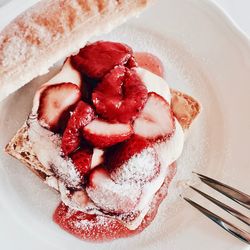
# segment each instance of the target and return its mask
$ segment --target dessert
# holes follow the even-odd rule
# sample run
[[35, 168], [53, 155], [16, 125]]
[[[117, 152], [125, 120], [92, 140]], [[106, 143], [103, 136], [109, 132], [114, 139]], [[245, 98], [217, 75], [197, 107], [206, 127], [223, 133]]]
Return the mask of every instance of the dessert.
[[109, 41], [99, 41], [88, 44], [80, 50], [78, 54], [68, 57], [65, 61], [60, 72], [37, 90], [34, 98], [32, 111], [24, 125], [6, 147], [6, 152], [24, 162], [50, 186], [59, 192], [62, 202], [55, 211], [53, 219], [61, 228], [82, 239], [93, 241], [105, 241], [133, 235], [143, 231], [152, 221], [156, 215], [158, 207], [167, 194], [168, 188], [176, 172], [176, 166], [175, 162], [181, 154], [184, 142], [184, 132], [190, 125], [199, 112], [200, 108], [199, 103], [189, 96], [175, 90], [171, 90], [162, 75], [163, 67], [159, 59], [150, 54], [146, 54], [147, 66], [143, 62], [143, 54], [140, 54], [140, 60], [136, 60], [137, 54], [127, 45]]
[[129, 45], [108, 41], [101, 41], [85, 44], [92, 36], [104, 33], [145, 9], [152, 1], [148, 0], [119, 1], [115, 0], [71, 0], [67, 1], [55, 0], [43, 0], [23, 13], [11, 22], [0, 34], [0, 101], [37, 76], [47, 73], [50, 67], [61, 59], [65, 59], [60, 72], [38, 89], [34, 97], [32, 109], [28, 118], [6, 147], [6, 152], [26, 165], [47, 184], [58, 192], [62, 201], [54, 212], [53, 219], [61, 228], [82, 239], [92, 241], [106, 241], [130, 236], [141, 232], [152, 222], [161, 203], [167, 195], [169, 185], [174, 177], [177, 169], [175, 162], [181, 154], [184, 142], [184, 134], [200, 111], [200, 106], [195, 99], [179, 91], [170, 89], [164, 78], [164, 67], [160, 60], [152, 54], [143, 52], [134, 52]]

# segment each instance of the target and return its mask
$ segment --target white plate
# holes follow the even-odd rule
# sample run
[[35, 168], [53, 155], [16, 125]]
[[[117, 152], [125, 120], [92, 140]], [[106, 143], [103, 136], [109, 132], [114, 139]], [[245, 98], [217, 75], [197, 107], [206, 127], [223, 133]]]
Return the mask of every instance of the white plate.
[[[226, 249], [235, 250], [247, 248], [247, 246], [226, 233], [213, 223], [209, 221], [179, 198], [178, 193], [185, 182], [191, 179], [191, 170], [195, 169], [201, 172], [222, 180], [246, 192], [250, 192], [249, 175], [250, 119], [249, 115], [250, 99], [250, 47], [249, 42], [214, 4], [205, 0], [160, 0], [155, 6], [150, 9], [139, 18], [117, 29], [110, 34], [95, 39], [110, 39], [126, 42], [136, 50], [145, 50], [155, 53], [163, 60], [166, 70], [166, 78], [172, 87], [185, 91], [198, 99], [202, 103], [203, 109], [202, 113], [189, 132], [183, 154], [178, 163], [178, 175], [170, 190], [170, 197], [163, 202], [157, 217], [150, 227], [139, 235], [132, 238], [118, 240], [111, 243], [99, 244], [86, 243], [76, 239], [58, 228], [51, 220], [51, 216], [58, 201], [58, 196], [18, 162], [1, 152], [0, 157], [0, 199], [2, 208], [1, 213], [5, 212], [7, 216], [11, 215], [27, 234], [32, 236], [32, 240], [21, 240], [18, 245], [19, 249], [25, 246], [29, 246], [31, 241], [38, 246], [44, 244], [51, 249], [57, 248], [64, 249], [172, 249], [202, 249]], [[38, 79], [12, 95], [0, 105], [0, 128], [1, 134], [0, 145], [1, 149], [21, 125], [29, 112], [34, 91], [44, 79]], [[35, 2], [31, 0], [22, 5], [17, 1], [10, 4], [0, 11], [1, 16], [0, 27], [7, 23], [11, 17], [17, 14], [28, 5]], [[199, 197], [193, 197], [213, 209], [215, 208]], [[18, 230], [13, 225], [13, 230], [9, 234], [18, 234]], [[0, 223], [0, 231], [8, 226]], [[3, 249], [11, 249], [5, 245]], [[5, 14], [2, 19], [1, 11]], [[231, 218], [222, 213], [226, 217]]]

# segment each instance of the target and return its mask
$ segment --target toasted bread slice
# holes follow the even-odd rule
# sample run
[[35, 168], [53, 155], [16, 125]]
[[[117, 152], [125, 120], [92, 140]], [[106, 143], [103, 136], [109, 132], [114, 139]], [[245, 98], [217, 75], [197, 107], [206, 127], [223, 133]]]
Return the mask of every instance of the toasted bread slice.
[[[28, 127], [27, 122], [19, 129], [17, 133], [5, 148], [5, 151], [12, 156], [19, 160], [23, 163], [33, 172], [43, 180], [45, 181], [47, 177], [51, 176], [53, 173], [47, 170], [39, 161], [33, 149], [28, 137]], [[200, 112], [200, 104], [193, 98], [179, 91], [171, 90], [172, 96], [172, 108], [175, 116], [178, 120], [183, 128], [184, 129], [188, 129], [194, 120]]]
[[28, 133], [28, 126], [26, 122], [25, 123], [19, 130], [18, 130], [16, 134], [9, 143], [6, 147], [5, 150], [6, 152], [20, 161], [25, 165], [34, 173], [43, 180], [44, 180], [53, 173], [49, 171], [41, 164], [36, 155], [29, 140]]
[[173, 112], [175, 116], [181, 125], [183, 129], [188, 129], [194, 120], [200, 112], [200, 104], [192, 97], [186, 94], [176, 90], [171, 89], [172, 100], [171, 104]]

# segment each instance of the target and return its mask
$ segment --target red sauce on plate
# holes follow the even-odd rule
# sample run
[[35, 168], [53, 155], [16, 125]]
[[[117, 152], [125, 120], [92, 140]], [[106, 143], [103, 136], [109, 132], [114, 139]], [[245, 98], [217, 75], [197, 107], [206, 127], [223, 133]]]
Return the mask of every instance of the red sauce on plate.
[[138, 66], [150, 71], [155, 74], [161, 77], [165, 76], [164, 75], [164, 67], [160, 59], [154, 55], [150, 53], [146, 52], [135, 52], [134, 55], [135, 59], [138, 64]]

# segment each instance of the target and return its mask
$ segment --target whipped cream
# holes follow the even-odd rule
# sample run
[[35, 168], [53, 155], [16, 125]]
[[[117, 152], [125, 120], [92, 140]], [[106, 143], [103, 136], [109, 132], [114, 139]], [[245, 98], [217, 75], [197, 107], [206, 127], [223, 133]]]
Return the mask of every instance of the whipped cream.
[[104, 150], [96, 148], [94, 148], [92, 158], [91, 165], [91, 169], [101, 164], [102, 162], [103, 164], [104, 158]]
[[145, 69], [138, 67], [139, 68], [135, 68], [135, 69], [137, 73], [140, 77], [142, 81], [143, 81], [147, 88], [148, 92], [154, 92], [161, 96], [170, 104], [171, 102], [171, 94], [169, 86], [166, 81], [162, 78]]
[[[59, 190], [61, 194], [61, 198], [64, 203], [70, 207], [87, 213], [107, 216], [89, 199], [84, 190], [77, 191], [72, 195], [66, 186], [70, 187], [79, 188], [81, 181], [79, 173], [75, 169], [71, 160], [67, 158], [63, 157], [61, 150], [61, 137], [49, 131], [41, 126], [36, 118], [39, 105], [39, 101], [41, 93], [47, 85], [63, 82], [71, 82], [80, 85], [81, 81], [80, 75], [76, 70], [72, 68], [68, 59], [59, 73], [47, 83], [42, 86], [37, 92], [34, 98], [32, 113], [32, 119], [29, 119], [29, 137], [35, 151], [40, 162], [47, 168], [54, 172], [56, 176], [51, 176], [46, 179], [47, 184]], [[178, 159], [182, 151], [184, 142], [184, 134], [181, 126], [175, 118], [175, 124], [176, 128], [174, 133], [171, 138], [166, 141], [156, 143], [154, 147], [158, 154], [161, 165], [159, 175], [154, 179], [143, 186], [142, 196], [134, 211], [140, 214], [135, 219], [129, 222], [121, 221], [131, 230], [136, 229], [141, 223], [150, 208], [153, 197], [163, 184], [168, 173], [168, 166]], [[155, 92], [163, 97], [166, 101], [171, 102], [171, 95], [169, 87], [166, 81], [162, 78], [142, 68], [136, 68], [137, 73], [145, 84], [149, 92]], [[100, 164], [103, 160], [103, 150], [95, 149], [92, 160], [92, 168]]]

